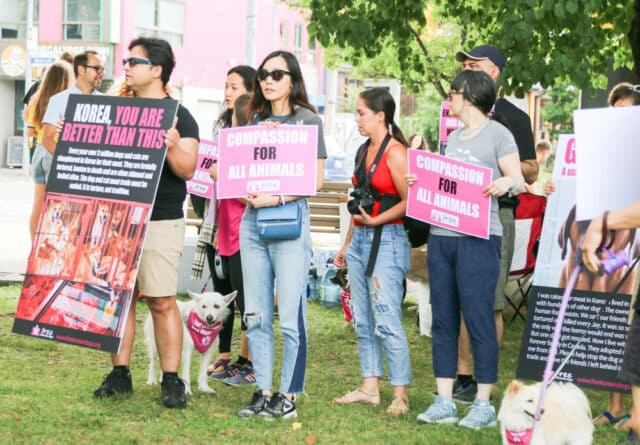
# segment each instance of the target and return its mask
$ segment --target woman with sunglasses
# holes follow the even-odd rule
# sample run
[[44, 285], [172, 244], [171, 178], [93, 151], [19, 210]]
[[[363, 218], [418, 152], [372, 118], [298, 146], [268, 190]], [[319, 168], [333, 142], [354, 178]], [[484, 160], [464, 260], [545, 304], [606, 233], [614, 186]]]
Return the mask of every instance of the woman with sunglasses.
[[[493, 80], [485, 72], [466, 70], [459, 73], [452, 82], [449, 97], [451, 104], [451, 114], [461, 120], [466, 126], [450, 134], [445, 156], [492, 169], [492, 181], [484, 190], [485, 195], [491, 196], [489, 239], [475, 237], [432, 225], [428, 241], [429, 249], [427, 264], [430, 280], [432, 315], [432, 359], [437, 388], [436, 401], [417, 417], [420, 423], [457, 423], [461, 426], [476, 429], [496, 425], [495, 409], [490, 402], [491, 389], [497, 380], [498, 348], [493, 310], [495, 289], [498, 277], [501, 246], [502, 228], [498, 214], [497, 197], [507, 193], [518, 194], [525, 191], [525, 182], [521, 172], [518, 150], [512, 134], [500, 123], [488, 117], [497, 95]], [[476, 379], [478, 383], [477, 397], [466, 416], [458, 423], [458, 411], [451, 396], [457, 368], [458, 337], [460, 329], [461, 313], [470, 335]], [[407, 181], [411, 186], [415, 181], [415, 176], [408, 176]]]
[[[307, 349], [306, 318], [306, 279], [310, 263], [312, 248], [309, 226], [309, 210], [306, 196], [286, 196], [255, 193], [250, 195], [240, 228], [241, 257], [249, 260], [242, 262], [245, 291], [245, 319], [256, 380], [258, 387], [248, 405], [237, 413], [241, 418], [258, 415], [269, 418], [297, 418], [295, 395], [304, 391]], [[285, 51], [274, 51], [265, 58], [258, 69], [254, 95], [249, 108], [255, 122], [272, 127], [280, 125], [314, 125], [318, 127], [317, 162], [316, 186], [318, 190], [322, 187], [326, 154], [321, 121], [309, 101], [299, 64], [294, 55]], [[293, 201], [297, 204], [302, 215], [302, 231], [298, 239], [262, 241], [259, 236], [256, 219], [258, 208], [276, 206]], [[274, 316], [274, 295], [277, 288], [277, 293], [280, 328], [284, 338], [284, 346], [281, 377], [279, 391], [274, 393], [272, 383], [274, 352], [273, 324]]]
[[[239, 226], [245, 207], [245, 200], [231, 199], [218, 200], [216, 221], [218, 228], [217, 232], [206, 216], [201, 230], [192, 268], [191, 279], [200, 279], [205, 255], [212, 275], [213, 284], [216, 291], [225, 294], [238, 290], [237, 296], [230, 305], [231, 313], [225, 320], [220, 336], [218, 357], [209, 368], [210, 376], [216, 380], [221, 380], [232, 386], [254, 383], [255, 379], [246, 336], [246, 324], [241, 321], [241, 341], [238, 359], [231, 364], [231, 344], [234, 321], [234, 305], [238, 307], [241, 317], [244, 315], [244, 303], [243, 280], [239, 239]], [[224, 90], [225, 108], [213, 125], [213, 140], [217, 142], [219, 129], [231, 127], [235, 103], [239, 97], [253, 91], [256, 69], [246, 65], [232, 67], [227, 73]], [[225, 276], [217, 276], [216, 271], [216, 252], [223, 269], [229, 272]], [[210, 212], [209, 199], [204, 205], [205, 216]], [[212, 177], [216, 180], [217, 170], [215, 163], [212, 169]]]

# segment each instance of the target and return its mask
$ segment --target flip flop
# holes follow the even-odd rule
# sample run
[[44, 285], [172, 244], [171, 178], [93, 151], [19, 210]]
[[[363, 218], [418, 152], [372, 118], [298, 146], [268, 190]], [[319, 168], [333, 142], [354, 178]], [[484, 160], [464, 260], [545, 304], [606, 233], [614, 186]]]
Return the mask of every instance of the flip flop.
[[628, 421], [631, 417], [630, 413], [626, 413], [625, 415], [621, 416], [618, 420], [613, 426], [616, 430], [622, 431], [626, 431], [630, 429], [630, 424], [629, 426]]
[[[616, 417], [611, 414], [608, 410], [605, 410], [597, 417], [593, 419], [593, 423], [597, 425], [606, 424], [614, 425], [621, 420], [624, 416]], [[599, 421], [599, 419], [603, 419], [602, 418], [606, 419], [606, 421]]]

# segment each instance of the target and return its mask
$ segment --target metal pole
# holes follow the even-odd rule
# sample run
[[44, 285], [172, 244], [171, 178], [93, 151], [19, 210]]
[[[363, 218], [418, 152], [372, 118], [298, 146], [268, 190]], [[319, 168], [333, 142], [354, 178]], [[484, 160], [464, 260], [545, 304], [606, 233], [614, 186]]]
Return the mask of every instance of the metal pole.
[[[27, 51], [26, 64], [24, 80], [24, 86], [25, 94], [32, 82], [32, 74], [31, 57], [37, 47], [37, 43], [33, 28], [33, 18], [34, 0], [28, 0], [27, 5], [27, 24], [26, 47]], [[28, 176], [30, 171], [29, 152], [29, 146], [27, 126], [25, 122], [23, 122], [23, 144], [22, 167], [22, 171], [23, 175]]]
[[256, 0], [247, 0], [247, 24], [246, 41], [245, 56], [247, 65], [254, 67], [255, 63], [255, 48], [256, 26]]

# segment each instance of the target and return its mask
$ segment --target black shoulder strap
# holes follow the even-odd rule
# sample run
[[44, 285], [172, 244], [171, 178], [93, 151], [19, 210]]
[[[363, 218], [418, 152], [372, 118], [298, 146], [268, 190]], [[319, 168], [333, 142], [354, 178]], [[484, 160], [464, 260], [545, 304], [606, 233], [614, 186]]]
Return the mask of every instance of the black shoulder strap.
[[358, 150], [356, 157], [356, 175], [359, 185], [363, 186], [370, 183], [371, 179], [384, 152], [391, 138], [391, 134], [387, 133], [382, 143], [370, 168], [369, 172], [365, 176], [366, 166], [366, 149], [370, 143], [370, 139], [365, 142]]

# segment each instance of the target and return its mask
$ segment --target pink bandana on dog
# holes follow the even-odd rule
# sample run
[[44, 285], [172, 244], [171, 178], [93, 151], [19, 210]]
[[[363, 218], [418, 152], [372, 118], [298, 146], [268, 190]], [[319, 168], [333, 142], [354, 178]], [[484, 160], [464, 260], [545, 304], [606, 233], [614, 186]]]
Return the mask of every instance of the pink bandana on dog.
[[510, 430], [505, 430], [505, 437], [509, 445], [528, 445], [531, 440], [533, 429], [527, 429], [518, 431]]
[[220, 321], [211, 326], [209, 326], [201, 320], [195, 311], [190, 311], [187, 322], [187, 326], [195, 346], [199, 353], [205, 353], [213, 343], [217, 337], [222, 328], [222, 322]]

